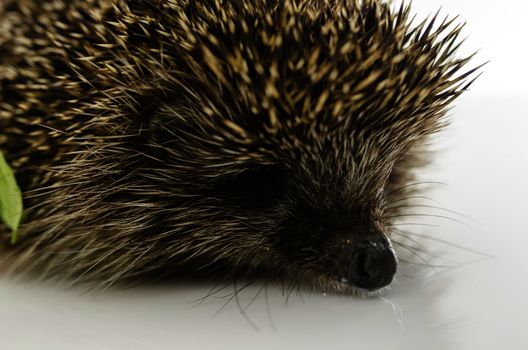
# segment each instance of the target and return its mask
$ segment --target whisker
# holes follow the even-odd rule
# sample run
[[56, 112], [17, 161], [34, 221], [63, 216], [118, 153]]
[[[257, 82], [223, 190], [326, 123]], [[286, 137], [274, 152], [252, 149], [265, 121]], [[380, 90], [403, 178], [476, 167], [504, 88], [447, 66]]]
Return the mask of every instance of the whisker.
[[386, 195], [389, 196], [395, 193], [403, 190], [410, 187], [414, 186], [427, 184], [434, 185], [440, 185], [447, 186], [447, 184], [446, 183], [438, 182], [430, 181], [432, 182], [424, 181], [422, 182], [417, 182], [405, 185], [395, 189], [387, 193]]
[[[431, 252], [426, 250], [425, 248], [421, 248], [422, 244], [416, 240], [411, 238], [407, 236], [402, 235], [402, 237], [410, 241], [416, 245], [410, 246], [410, 245], [408, 246], [412, 248], [419, 252], [423, 253], [433, 258], [442, 260], [443, 261], [449, 263], [457, 263], [457, 262], [446, 259], [439, 255], [436, 255]], [[402, 242], [391, 240], [394, 243], [398, 244], [402, 244]]]
[[266, 309], [268, 317], [269, 322], [272, 329], [276, 334], [277, 330], [277, 329], [271, 314], [271, 309], [269, 301], [268, 288], [268, 282], [265, 283], [265, 288], [264, 292], [266, 304]]
[[194, 307], [198, 306], [204, 302], [208, 298], [218, 293], [229, 286], [232, 282], [230, 281], [222, 286], [218, 287], [221, 282], [219, 280], [210, 290], [206, 295], [200, 298], [193, 300], [189, 301], [189, 303], [196, 303]]
[[415, 223], [393, 223], [392, 226], [417, 226], [434, 227], [439, 228], [442, 226], [438, 225], [431, 224]]
[[399, 198], [389, 202], [388, 205], [389, 206], [390, 206], [396, 203], [408, 200], [415, 199], [425, 199], [429, 200], [438, 204], [442, 204], [440, 202], [432, 198], [425, 196], [408, 196], [410, 197]]
[[413, 217], [418, 216], [427, 217], [431, 217], [440, 218], [451, 221], [456, 222], [466, 227], [471, 229], [472, 227], [466, 223], [462, 221], [449, 217], [440, 215], [430, 214], [412, 213], [414, 214], [401, 214], [390, 216], [387, 217], [390, 219], [401, 217]]
[[223, 296], [217, 297], [218, 298], [225, 298], [229, 297], [227, 301], [221, 306], [221, 308], [214, 313], [213, 317], [216, 317], [235, 297], [240, 291], [244, 289], [248, 286], [254, 282], [252, 281], [248, 282], [248, 283], [239, 289], [237, 291], [236, 286], [236, 280], [235, 278], [234, 285], [234, 290], [233, 292]]
[[244, 308], [244, 310], [247, 310], [249, 307], [257, 298], [263, 290], [265, 286], [265, 284], [264, 283], [260, 289], [259, 287], [259, 289], [255, 295], [250, 301]]
[[291, 282], [290, 283], [290, 287], [288, 288], [288, 292], [286, 296], [285, 303], [285, 305], [287, 305], [289, 301], [289, 299], [295, 288], [298, 285], [297, 282], [293, 281]]
[[438, 271], [434, 268], [439, 268], [452, 269], [460, 266], [442, 265], [438, 265], [433, 266], [427, 263], [419, 263], [404, 259], [400, 259], [401, 262], [412, 265], [429, 267], [433, 269], [436, 272], [434, 273], [438, 273]]
[[444, 211], [455, 214], [468, 219], [480, 225], [483, 225], [475, 219], [469, 216], [453, 210], [441, 207], [428, 205], [416, 204], [407, 204], [409, 205], [404, 205], [396, 206], [390, 207], [392, 206], [386, 207], [390, 210], [388, 211], [390, 214], [391, 210], [390, 209], [411, 208], [419, 207], [422, 208], [427, 208], [436, 209]]
[[[408, 231], [401, 231], [402, 233], [417, 236], [426, 239], [436, 241], [440, 243], [445, 244], [449, 246], [463, 250], [467, 252], [473, 253], [480, 256], [490, 258], [495, 258], [496, 256], [489, 254], [477, 251], [470, 248], [465, 247], [465, 246], [453, 243], [446, 240], [430, 236], [431, 235], [424, 234], [420, 234]], [[408, 238], [407, 236], [404, 237]]]
[[[429, 263], [429, 262], [413, 249], [410, 247], [400, 242], [393, 241], [393, 243], [405, 249], [411, 253], [415, 256], [419, 258], [423, 263], [431, 268], [436, 272], [437, 272], [434, 266]], [[400, 260], [400, 261], [404, 262], [407, 260], [401, 259]]]
[[[236, 280], [234, 281], [235, 295], [235, 301], [240, 313], [255, 331], [260, 332], [260, 330], [258, 326], [252, 321], [245, 311], [245, 308], [242, 308], [238, 295], [240, 291], [246, 288], [249, 284], [243, 287], [242, 289], [236, 290]], [[250, 284], [251, 284], [255, 281], [253, 281]]]

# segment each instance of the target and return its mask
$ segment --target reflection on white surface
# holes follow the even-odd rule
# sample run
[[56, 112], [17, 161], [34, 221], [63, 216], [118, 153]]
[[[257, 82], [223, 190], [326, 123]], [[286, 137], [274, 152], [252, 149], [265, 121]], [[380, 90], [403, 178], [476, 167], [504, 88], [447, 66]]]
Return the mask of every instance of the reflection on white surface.
[[[519, 45], [526, 32], [516, 18], [527, 13], [526, 4], [512, 0], [501, 3], [501, 11], [485, 2], [444, 0], [444, 13], [462, 13], [475, 47], [485, 47], [480, 60], [492, 59], [486, 73], [472, 91], [461, 99], [452, 113], [454, 122], [452, 129], [443, 135], [437, 161], [427, 174], [422, 175], [423, 180], [444, 182], [448, 186], [433, 186], [432, 197], [439, 202], [429, 204], [463, 213], [469, 218], [440, 209], [421, 208], [419, 212], [448, 217], [464, 223], [438, 217], [413, 218], [411, 223], [425, 223], [438, 226], [408, 225], [408, 230], [443, 240], [421, 239], [427, 251], [408, 258], [413, 262], [402, 265], [397, 282], [382, 296], [365, 299], [343, 296], [292, 292], [287, 301], [280, 286], [264, 286], [258, 282], [239, 293], [240, 308], [235, 299], [224, 305], [233, 289], [232, 285], [200, 304], [192, 302], [206, 295], [213, 285], [177, 285], [139, 288], [123, 291], [111, 291], [97, 295], [31, 283], [0, 282], [0, 349], [9, 349], [324, 349], [433, 349], [491, 350], [528, 348], [525, 330], [528, 320], [527, 244], [526, 213], [528, 193], [528, 149], [526, 140], [528, 101], [525, 72], [516, 73], [518, 67], [525, 67], [526, 53]], [[414, 7], [427, 13], [437, 9], [438, 2], [415, 1]]]

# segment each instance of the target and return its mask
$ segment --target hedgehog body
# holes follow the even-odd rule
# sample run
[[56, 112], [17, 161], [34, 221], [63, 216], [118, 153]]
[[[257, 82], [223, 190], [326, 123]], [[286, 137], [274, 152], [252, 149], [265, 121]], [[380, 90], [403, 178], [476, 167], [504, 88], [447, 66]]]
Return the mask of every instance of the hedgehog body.
[[[0, 226], [0, 264], [12, 272], [24, 271], [81, 282], [90, 281], [104, 285], [163, 272], [226, 270], [236, 275], [240, 271], [261, 270], [326, 289], [345, 289], [352, 285], [373, 289], [389, 284], [396, 268], [392, 253], [379, 258], [364, 246], [378, 241], [385, 251], [392, 251], [388, 240], [392, 227], [391, 203], [404, 197], [414, 169], [423, 164], [416, 154], [431, 135], [446, 125], [445, 113], [451, 102], [469, 86], [468, 78], [474, 70], [461, 71], [470, 58], [455, 58], [460, 26], [445, 18], [411, 24], [409, 6], [393, 9], [378, 0], [253, 0], [249, 1], [193, 0], [72, 0], [7, 0], [0, 3], [0, 148], [12, 164], [24, 192], [26, 215], [15, 246], [9, 244], [9, 232]], [[381, 265], [386, 274], [375, 281], [358, 283], [360, 270], [372, 262]]]

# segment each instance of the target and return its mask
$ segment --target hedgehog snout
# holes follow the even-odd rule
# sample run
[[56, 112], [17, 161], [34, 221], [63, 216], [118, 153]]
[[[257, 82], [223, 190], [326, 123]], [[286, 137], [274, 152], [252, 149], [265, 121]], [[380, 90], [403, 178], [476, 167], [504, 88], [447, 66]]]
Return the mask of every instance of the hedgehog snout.
[[383, 287], [389, 285], [392, 281], [397, 269], [397, 260], [393, 249], [389, 241], [386, 237], [378, 237], [368, 240], [361, 240], [354, 243], [349, 248], [345, 254], [343, 273], [342, 282], [360, 288], [370, 290], [375, 290]]

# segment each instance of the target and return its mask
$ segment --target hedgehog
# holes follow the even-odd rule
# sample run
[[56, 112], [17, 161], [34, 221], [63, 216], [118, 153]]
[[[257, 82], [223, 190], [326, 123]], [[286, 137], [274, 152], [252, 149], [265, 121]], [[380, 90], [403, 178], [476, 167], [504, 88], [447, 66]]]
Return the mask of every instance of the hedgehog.
[[326, 291], [377, 290], [390, 285], [399, 267], [391, 239], [399, 207], [409, 199], [416, 173], [430, 161], [425, 150], [429, 138], [449, 124], [447, 113], [453, 101], [470, 87], [479, 68], [464, 68], [473, 56], [457, 57], [462, 25], [454, 18], [435, 15], [415, 24], [409, 3], [398, 6], [376, 0], [6, 0], [0, 3], [0, 149], [14, 170], [25, 199], [24, 219], [15, 244], [10, 244], [10, 230], [0, 225], [0, 268], [4, 274], [25, 274], [77, 284], [104, 286], [170, 276], [220, 276], [229, 280], [255, 273], [291, 281]]

